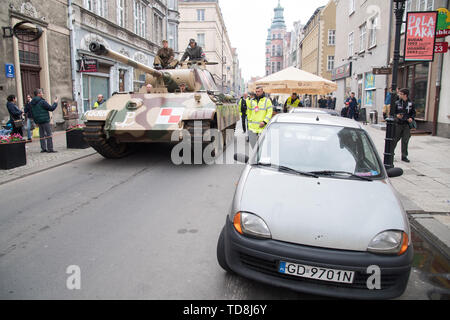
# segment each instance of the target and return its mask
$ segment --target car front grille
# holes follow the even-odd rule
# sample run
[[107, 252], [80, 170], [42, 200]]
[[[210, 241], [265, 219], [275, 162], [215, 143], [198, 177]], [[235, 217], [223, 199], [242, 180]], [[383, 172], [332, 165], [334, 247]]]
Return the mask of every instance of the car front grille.
[[[280, 278], [288, 279], [304, 283], [316, 284], [324, 286], [357, 289], [364, 289], [369, 290], [367, 286], [367, 280], [370, 275], [359, 272], [355, 272], [354, 280], [352, 284], [325, 281], [300, 277], [279, 273], [278, 270], [279, 260], [271, 260], [263, 259], [245, 254], [240, 252], [239, 255], [241, 263], [250, 269], [273, 276]], [[389, 289], [395, 285], [399, 279], [400, 275], [394, 274], [381, 274], [381, 290]], [[332, 268], [338, 269], [341, 267], [337, 266]]]

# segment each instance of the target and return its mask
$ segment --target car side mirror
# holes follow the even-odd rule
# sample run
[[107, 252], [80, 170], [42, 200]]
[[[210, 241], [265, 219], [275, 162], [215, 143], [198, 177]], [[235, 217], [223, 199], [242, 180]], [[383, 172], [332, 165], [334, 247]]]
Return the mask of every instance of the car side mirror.
[[248, 155], [236, 153], [235, 155], [234, 153], [234, 160], [239, 162], [242, 163], [247, 163], [249, 161], [249, 157]]
[[403, 169], [399, 168], [389, 168], [391, 169], [387, 169], [387, 173], [388, 177], [393, 178], [398, 177], [403, 175]]

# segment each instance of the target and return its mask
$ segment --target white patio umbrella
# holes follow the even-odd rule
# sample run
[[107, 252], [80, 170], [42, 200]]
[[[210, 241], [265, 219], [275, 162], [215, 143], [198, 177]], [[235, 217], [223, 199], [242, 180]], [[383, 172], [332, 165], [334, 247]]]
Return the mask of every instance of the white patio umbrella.
[[265, 92], [270, 93], [291, 94], [294, 92], [300, 94], [323, 95], [328, 94], [337, 90], [337, 85], [333, 82], [318, 76], [294, 67], [289, 67], [285, 69], [261, 79], [249, 85], [249, 90], [254, 91], [257, 86], [262, 86]]

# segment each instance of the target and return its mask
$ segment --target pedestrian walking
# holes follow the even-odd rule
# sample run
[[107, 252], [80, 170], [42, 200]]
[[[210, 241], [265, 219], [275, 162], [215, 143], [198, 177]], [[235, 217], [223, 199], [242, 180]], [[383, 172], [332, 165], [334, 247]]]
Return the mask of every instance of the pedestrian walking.
[[331, 97], [332, 96], [328, 96], [327, 101], [327, 107], [328, 109], [332, 109], [333, 101]]
[[252, 100], [247, 109], [248, 128], [249, 140], [252, 147], [254, 147], [260, 134], [271, 120], [273, 112], [273, 108], [271, 100], [267, 98], [264, 92], [262, 87], [256, 87], [256, 97]]
[[248, 104], [250, 103], [250, 99], [248, 97], [248, 93], [244, 93], [240, 100], [238, 104], [241, 118], [243, 131], [245, 134], [247, 131], [247, 112]]
[[345, 103], [348, 107], [348, 118], [357, 120], [358, 103], [355, 97], [355, 93], [353, 92], [351, 92], [350, 97], [346, 99], [346, 101]]
[[31, 104], [32, 98], [30, 94], [27, 94], [26, 99], [27, 102], [26, 103], [24, 110], [25, 116], [26, 114], [27, 130], [27, 142], [31, 142], [32, 140], [32, 131], [34, 128], [34, 123], [31, 108]]
[[15, 95], [9, 95], [7, 98], [7, 104], [6, 104], [8, 112], [10, 116], [10, 122], [12, 125], [12, 130], [11, 134], [19, 134], [23, 137], [23, 117], [22, 119], [23, 111], [15, 104], [17, 103], [17, 99]]
[[336, 106], [336, 102], [337, 100], [335, 96], [332, 100], [332, 109], [335, 110]]
[[395, 135], [393, 147], [393, 153], [395, 153], [395, 149], [399, 141], [402, 140], [401, 145], [402, 161], [409, 163], [410, 161], [408, 158], [408, 149], [409, 141], [411, 137], [411, 128], [416, 128], [415, 119], [416, 113], [415, 106], [409, 98], [410, 90], [406, 88], [399, 90], [399, 98], [396, 102], [394, 111], [395, 123]]
[[51, 105], [48, 104], [43, 97], [43, 93], [42, 89], [36, 89], [34, 92], [34, 97], [30, 103], [33, 116], [35, 123], [39, 126], [41, 153], [45, 152], [52, 153], [58, 152], [53, 149], [52, 132], [50, 124], [50, 116], [49, 112], [53, 111], [57, 108], [58, 102], [58, 98], [55, 99], [53, 104]]

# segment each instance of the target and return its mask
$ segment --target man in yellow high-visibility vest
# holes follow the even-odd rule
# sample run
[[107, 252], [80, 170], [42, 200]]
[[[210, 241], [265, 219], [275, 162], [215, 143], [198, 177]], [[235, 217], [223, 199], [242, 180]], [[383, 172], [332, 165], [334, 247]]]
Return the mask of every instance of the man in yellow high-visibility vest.
[[299, 107], [300, 105], [300, 107], [304, 106], [302, 105], [298, 96], [297, 93], [293, 93], [286, 101], [284, 107], [284, 112], [289, 112], [291, 109]]
[[256, 97], [250, 101], [250, 104], [248, 105], [247, 112], [249, 135], [249, 140], [252, 147], [256, 144], [259, 135], [264, 129], [272, 118], [273, 108], [271, 100], [267, 97], [266, 97], [262, 87], [256, 87]]

